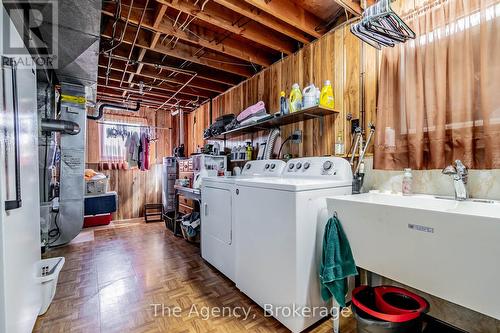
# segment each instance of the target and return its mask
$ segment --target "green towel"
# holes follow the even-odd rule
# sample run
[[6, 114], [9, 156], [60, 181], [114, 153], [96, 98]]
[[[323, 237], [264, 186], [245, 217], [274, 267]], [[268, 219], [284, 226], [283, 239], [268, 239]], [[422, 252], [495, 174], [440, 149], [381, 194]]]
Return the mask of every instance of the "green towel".
[[336, 216], [329, 219], [325, 228], [320, 276], [321, 290], [321, 294], [324, 301], [329, 301], [333, 296], [340, 307], [345, 307], [345, 297], [348, 291], [347, 277], [358, 274], [355, 263], [348, 240], [343, 230], [340, 222]]

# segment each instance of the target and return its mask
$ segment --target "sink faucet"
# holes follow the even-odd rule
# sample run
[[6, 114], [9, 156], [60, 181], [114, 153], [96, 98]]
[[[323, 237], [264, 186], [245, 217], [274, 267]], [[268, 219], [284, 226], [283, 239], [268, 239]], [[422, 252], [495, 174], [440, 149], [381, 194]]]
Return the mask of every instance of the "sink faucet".
[[453, 164], [448, 166], [442, 170], [442, 173], [453, 177], [453, 180], [455, 192], [455, 199], [461, 201], [467, 200], [468, 198], [467, 186], [468, 178], [468, 168], [460, 160], [456, 160]]

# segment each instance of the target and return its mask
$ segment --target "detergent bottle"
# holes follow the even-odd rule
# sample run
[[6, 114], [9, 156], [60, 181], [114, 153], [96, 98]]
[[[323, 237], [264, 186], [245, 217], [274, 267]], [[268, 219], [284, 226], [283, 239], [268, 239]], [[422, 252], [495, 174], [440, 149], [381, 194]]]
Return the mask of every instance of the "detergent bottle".
[[281, 91], [280, 96], [280, 114], [283, 115], [288, 114], [289, 109], [288, 107], [288, 103], [286, 97], [286, 93], [283, 91]]
[[303, 107], [304, 109], [316, 106], [317, 105], [316, 100], [316, 88], [314, 84], [310, 84], [310, 85], [303, 89]]
[[290, 113], [296, 112], [301, 110], [302, 108], [302, 101], [303, 97], [301, 92], [300, 87], [296, 82], [295, 84], [293, 84], [289, 99], [289, 103]]
[[326, 80], [324, 86], [321, 91], [320, 100], [320, 106], [330, 109], [334, 109], [335, 103], [334, 105], [334, 100], [333, 89], [330, 80]]

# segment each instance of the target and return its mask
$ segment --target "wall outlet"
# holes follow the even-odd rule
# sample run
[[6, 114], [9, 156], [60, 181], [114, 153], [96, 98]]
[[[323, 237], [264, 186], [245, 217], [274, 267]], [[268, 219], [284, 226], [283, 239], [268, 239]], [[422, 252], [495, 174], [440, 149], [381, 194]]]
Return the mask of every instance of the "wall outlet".
[[360, 120], [358, 119], [352, 119], [351, 122], [351, 134], [354, 134], [356, 129], [356, 128], [360, 126]]
[[302, 142], [302, 138], [303, 138], [301, 130], [296, 130], [292, 135], [292, 143], [297, 144], [303, 143]]

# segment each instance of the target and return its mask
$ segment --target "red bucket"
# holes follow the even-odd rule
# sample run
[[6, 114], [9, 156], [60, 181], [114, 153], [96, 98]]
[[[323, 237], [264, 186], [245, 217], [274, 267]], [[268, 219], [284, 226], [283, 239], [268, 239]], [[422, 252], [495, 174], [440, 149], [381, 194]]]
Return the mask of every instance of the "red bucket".
[[[353, 292], [352, 301], [355, 306], [372, 317], [377, 319], [389, 322], [398, 323], [408, 322], [418, 318], [428, 310], [429, 305], [423, 298], [402, 288], [384, 286], [373, 288], [366, 286], [357, 287]], [[373, 295], [369, 301], [367, 301], [367, 294]]]

